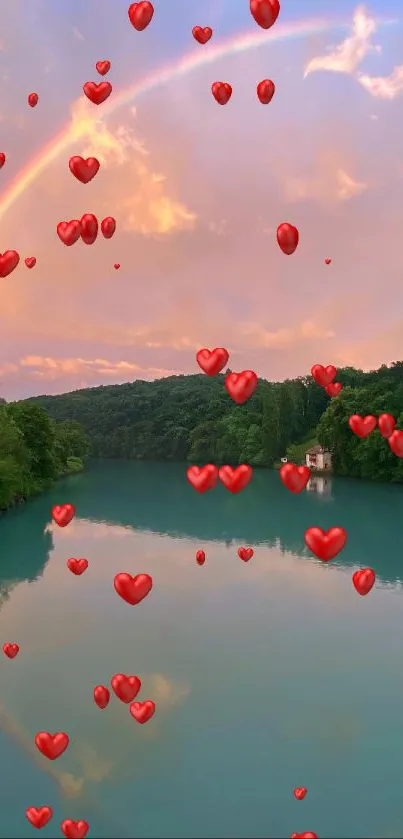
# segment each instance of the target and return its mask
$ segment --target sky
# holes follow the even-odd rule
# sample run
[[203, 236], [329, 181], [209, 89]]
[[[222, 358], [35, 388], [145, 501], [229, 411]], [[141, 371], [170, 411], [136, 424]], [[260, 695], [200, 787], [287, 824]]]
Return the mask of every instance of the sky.
[[[0, 174], [0, 253], [13, 249], [20, 253], [20, 264], [8, 277], [0, 279], [0, 395], [9, 400], [45, 393], [56, 394], [84, 387], [199, 372], [195, 356], [199, 348], [227, 347], [232, 370], [253, 369], [261, 377], [277, 381], [307, 374], [314, 363], [370, 369], [403, 358], [403, 63], [403, 6], [395, 0], [362, 5], [346, 0], [282, 0], [279, 18], [270, 30], [259, 29], [249, 11], [249, 0], [154, 0], [154, 16], [148, 28], [138, 33], [129, 22], [127, 1], [101, 4], [96, 0], [61, 2], [57, 0], [0, 0], [2, 26], [0, 36], [0, 149], [7, 157]], [[118, 224], [113, 239], [66, 247], [56, 235], [57, 224], [92, 212], [100, 219], [112, 215]], [[111, 97], [98, 107], [85, 99], [83, 83], [103, 80], [95, 70], [96, 61], [110, 59]], [[71, 156], [97, 157], [101, 169], [86, 186], [72, 176], [68, 163]], [[300, 244], [292, 256], [283, 255], [276, 242], [276, 229], [284, 221], [299, 228]], [[210, 89], [214, 81], [230, 82], [234, 92], [227, 106], [216, 104]], [[261, 105], [255, 93], [258, 81], [271, 78], [277, 89], [270, 105]], [[213, 27], [212, 40], [201, 46], [191, 37], [194, 25]], [[30, 109], [26, 98], [33, 90], [39, 94], [38, 106]], [[36, 267], [28, 269], [23, 260], [35, 255]]]

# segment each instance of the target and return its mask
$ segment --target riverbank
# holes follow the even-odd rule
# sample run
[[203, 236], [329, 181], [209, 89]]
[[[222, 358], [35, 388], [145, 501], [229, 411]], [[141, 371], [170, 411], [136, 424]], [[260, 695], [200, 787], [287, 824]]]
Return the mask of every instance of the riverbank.
[[[49, 485], [38, 487], [33, 487], [29, 493], [16, 495], [8, 506], [0, 508], [0, 516], [2, 516], [8, 512], [24, 504], [31, 499], [39, 495], [49, 489], [59, 481], [67, 477], [83, 472], [85, 468], [85, 464], [83, 459], [76, 457], [69, 457], [66, 462], [66, 466], [55, 478]], [[1, 475], [0, 477], [0, 484], [1, 482]]]

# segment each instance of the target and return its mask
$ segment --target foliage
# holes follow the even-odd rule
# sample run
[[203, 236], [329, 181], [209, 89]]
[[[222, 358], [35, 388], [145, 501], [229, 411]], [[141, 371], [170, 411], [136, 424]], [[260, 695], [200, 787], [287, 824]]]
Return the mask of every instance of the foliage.
[[89, 444], [81, 427], [75, 422], [55, 423], [41, 406], [30, 400], [21, 403], [0, 404], [0, 510], [6, 509], [14, 503], [24, 499], [50, 486], [57, 478], [66, 473], [80, 471], [83, 467], [82, 458], [88, 454]]

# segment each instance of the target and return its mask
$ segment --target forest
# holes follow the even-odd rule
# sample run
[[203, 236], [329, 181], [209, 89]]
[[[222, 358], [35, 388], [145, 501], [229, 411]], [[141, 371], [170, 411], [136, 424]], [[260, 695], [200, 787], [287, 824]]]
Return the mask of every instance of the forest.
[[90, 445], [81, 426], [74, 421], [65, 420], [56, 423], [41, 406], [32, 401], [26, 401], [8, 404], [1, 400], [0, 409], [0, 511], [4, 511], [14, 505], [49, 487], [60, 477], [83, 469], [83, 460], [90, 452]]
[[356, 437], [348, 427], [348, 417], [354, 413], [363, 415], [389, 412], [397, 419], [397, 428], [403, 428], [403, 360], [370, 372], [349, 368], [340, 369], [336, 378], [344, 385], [340, 395], [332, 400], [310, 375], [275, 383], [260, 379], [254, 394], [246, 404], [240, 406], [231, 401], [224, 386], [225, 373], [211, 378], [203, 374], [174, 376], [150, 382], [143, 381], [85, 389], [62, 395], [35, 397], [21, 404], [42, 406], [53, 421], [78, 423], [90, 440], [92, 457], [179, 461], [201, 465], [208, 462], [235, 465], [244, 462], [256, 467], [273, 467], [285, 455], [295, 462], [304, 462], [304, 451], [318, 441], [332, 452], [334, 474], [387, 481], [403, 481], [403, 462], [391, 452], [387, 443], [376, 429], [365, 441]]

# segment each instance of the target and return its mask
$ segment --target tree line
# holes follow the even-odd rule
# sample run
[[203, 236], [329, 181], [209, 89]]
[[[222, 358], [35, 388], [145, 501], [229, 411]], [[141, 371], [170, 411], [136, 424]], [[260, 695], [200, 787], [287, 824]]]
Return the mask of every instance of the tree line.
[[63, 475], [81, 471], [83, 467], [83, 460], [89, 452], [90, 445], [81, 425], [74, 421], [55, 422], [41, 406], [32, 401], [7, 404], [2, 400], [0, 407], [0, 510], [5, 510], [17, 503], [51, 486], [53, 482]]
[[332, 452], [334, 474], [390, 481], [403, 480], [403, 466], [377, 430], [364, 440], [357, 438], [348, 427], [348, 418], [352, 413], [369, 414], [391, 413], [397, 419], [397, 427], [403, 427], [403, 362], [396, 362], [367, 373], [350, 367], [338, 370], [337, 380], [343, 384], [342, 394], [332, 399], [308, 375], [276, 383], [260, 379], [255, 392], [247, 403], [240, 406], [233, 403], [223, 386], [226, 373], [212, 378], [202, 374], [174, 376], [150, 382], [144, 381], [86, 389], [54, 397], [38, 397], [23, 403], [40, 405], [54, 421], [74, 421], [83, 428], [91, 444], [91, 453], [93, 457], [164, 461], [182, 461], [200, 465], [207, 462], [236, 465], [244, 462], [256, 467], [272, 467], [286, 454], [296, 462], [304, 462], [305, 449], [318, 441]]

